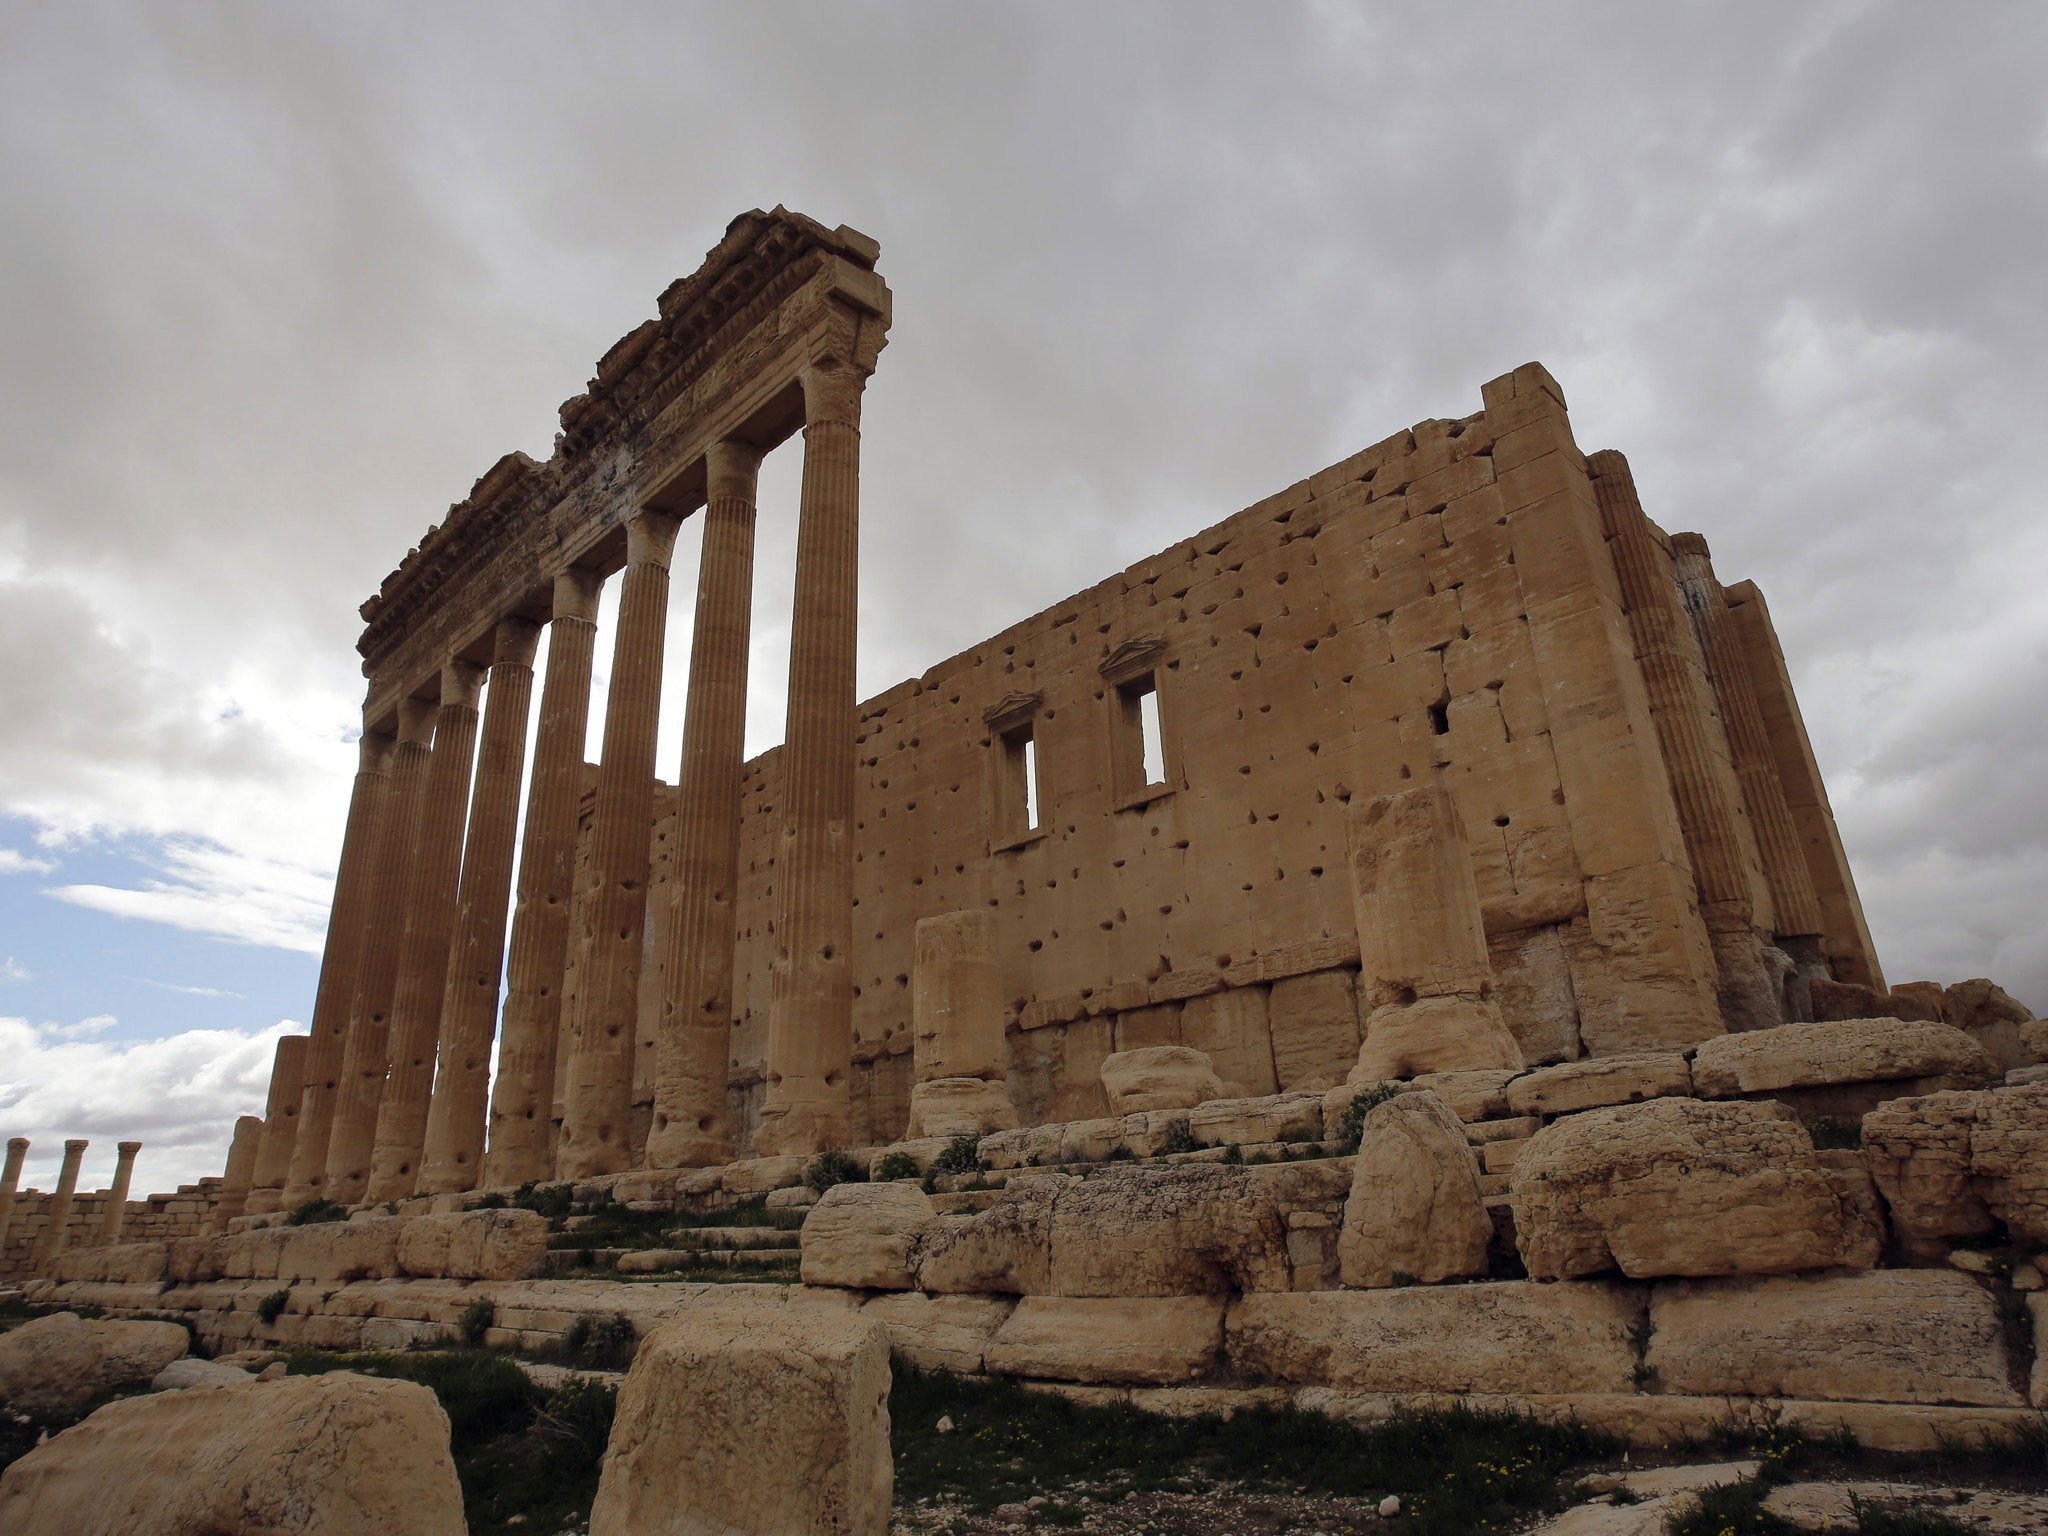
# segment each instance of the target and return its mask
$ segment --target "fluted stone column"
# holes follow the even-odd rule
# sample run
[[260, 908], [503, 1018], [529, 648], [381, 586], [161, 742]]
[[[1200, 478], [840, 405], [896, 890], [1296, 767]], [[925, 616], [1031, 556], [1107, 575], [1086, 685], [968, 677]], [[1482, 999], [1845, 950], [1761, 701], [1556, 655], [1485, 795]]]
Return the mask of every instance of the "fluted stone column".
[[1681, 533], [1671, 538], [1677, 574], [1685, 604], [1701, 643], [1728, 733], [1738, 779], [1751, 818], [1775, 910], [1776, 934], [1785, 937], [1818, 936], [1823, 927], [1809, 868], [1779, 780], [1757, 700], [1746, 673], [1720, 584], [1715, 578], [1706, 541], [1697, 534]]
[[265, 1214], [282, 1208], [282, 1194], [293, 1156], [303, 1097], [303, 1077], [310, 1038], [302, 1035], [285, 1035], [277, 1039], [265, 1111], [263, 1136], [258, 1149], [251, 1191], [244, 1211], [248, 1214]]
[[519, 797], [524, 776], [526, 739], [538, 625], [525, 618], [507, 618], [498, 625], [461, 878], [456, 932], [449, 958], [442, 1006], [438, 1062], [427, 1119], [424, 1158], [417, 1187], [420, 1193], [454, 1193], [475, 1187], [484, 1151], [491, 1041], [495, 1030], [503, 969]]
[[1359, 993], [1366, 1030], [1352, 1081], [1403, 1078], [1436, 1071], [1519, 1068], [1523, 1057], [1498, 1008], [1477, 887], [1461, 819], [1447, 788], [1431, 784], [1350, 805], [1349, 856], [1361, 958]]
[[208, 1230], [214, 1234], [228, 1231], [230, 1223], [244, 1214], [264, 1127], [260, 1117], [246, 1115], [237, 1118], [220, 1188], [209, 1219]]
[[125, 1140], [117, 1143], [117, 1162], [107, 1204], [103, 1212], [97, 1246], [111, 1246], [119, 1242], [125, 1219], [125, 1206], [129, 1197], [135, 1159], [142, 1145], [139, 1141]]
[[632, 1080], [638, 981], [642, 964], [659, 701], [669, 588], [669, 563], [679, 524], [673, 515], [644, 508], [630, 524], [592, 829], [592, 854], [598, 885], [588, 906], [579, 973], [568, 1089], [556, 1171], [561, 1178], [588, 1177], [622, 1171], [630, 1166]]
[[372, 919], [371, 898], [396, 741], [390, 734], [366, 731], [359, 741], [359, 763], [346, 824], [301, 1083], [301, 1096], [289, 1163], [277, 1202], [280, 1208], [295, 1208], [325, 1191], [327, 1154], [346, 1053], [345, 1047], [367, 929]]
[[378, 841], [370, 901], [327, 1154], [325, 1186], [320, 1196], [345, 1204], [360, 1201], [367, 1182], [378, 1111], [388, 1068], [389, 1018], [405, 924], [405, 911], [437, 709], [436, 702], [409, 697], [398, 704], [399, 731]]
[[458, 657], [443, 665], [433, 752], [422, 803], [390, 1022], [389, 1074], [380, 1103], [366, 1200], [385, 1201], [408, 1198], [414, 1193], [422, 1155], [456, 912], [462, 855], [478, 729], [478, 703], [485, 669]]
[[30, 1142], [26, 1137], [15, 1137], [8, 1140], [4, 1169], [0, 1174], [0, 1271], [4, 1271], [7, 1240], [19, 1185], [20, 1174]]
[[771, 981], [765, 1097], [755, 1148], [760, 1155], [805, 1154], [848, 1143], [851, 1133], [853, 807], [855, 791], [859, 418], [863, 374], [844, 366], [812, 366], [803, 373], [806, 428], [788, 687], [781, 838], [778, 858], [776, 952]]
[[1017, 1126], [1019, 1119], [1005, 1080], [1008, 1062], [994, 915], [986, 910], [967, 910], [921, 918], [915, 926], [911, 982], [914, 1072], [906, 1139], [938, 1135], [980, 1135]]
[[572, 569], [555, 577], [548, 662], [534, 752], [534, 765], [507, 966], [508, 982], [482, 1187], [503, 1187], [546, 1178], [551, 1172], [549, 1145], [556, 1055], [574, 883], [576, 828], [587, 729], [600, 577], [588, 570]]
[[715, 445], [707, 456], [707, 496], [676, 817], [675, 873], [670, 906], [668, 982], [657, 1043], [655, 1102], [646, 1155], [650, 1167], [712, 1166], [733, 1157], [733, 1141], [727, 1117], [740, 824], [759, 450], [729, 440]]
[[57, 1188], [49, 1205], [47, 1223], [36, 1241], [30, 1261], [29, 1272], [32, 1276], [46, 1276], [49, 1264], [68, 1246], [68, 1227], [83, 1155], [89, 1144], [86, 1139], [66, 1140]]

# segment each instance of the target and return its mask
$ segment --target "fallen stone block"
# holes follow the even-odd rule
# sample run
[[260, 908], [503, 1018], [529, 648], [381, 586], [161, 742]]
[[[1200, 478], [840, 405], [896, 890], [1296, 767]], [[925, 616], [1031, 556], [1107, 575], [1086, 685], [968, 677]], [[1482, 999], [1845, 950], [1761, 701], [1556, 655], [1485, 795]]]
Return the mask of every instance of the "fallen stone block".
[[1337, 1246], [1343, 1284], [1354, 1287], [1386, 1287], [1404, 1278], [1429, 1283], [1485, 1272], [1492, 1224], [1480, 1198], [1477, 1165], [1458, 1119], [1438, 1095], [1426, 1091], [1397, 1095], [1366, 1114]]
[[1920, 1262], [1935, 1262], [1959, 1239], [1989, 1234], [2002, 1221], [2014, 1236], [2037, 1242], [2048, 1241], [2048, 1082], [1987, 1090], [1949, 1092], [1892, 1100], [1863, 1117], [1863, 1143], [1870, 1172], [1888, 1207], [1897, 1244], [1906, 1256]]
[[1508, 1084], [1504, 1093], [1508, 1107], [1517, 1116], [1570, 1114], [1596, 1108], [1636, 1103], [1658, 1098], [1689, 1096], [1694, 1089], [1685, 1056], [1671, 1052], [1608, 1056], [1560, 1064], [1520, 1076]]
[[930, 1198], [916, 1186], [902, 1181], [879, 1184], [842, 1183], [827, 1190], [805, 1219], [802, 1231], [801, 1277], [806, 1285], [902, 1290], [914, 1287], [914, 1250], [925, 1228], [937, 1218]]
[[1493, 1069], [1487, 1070], [1431, 1073], [1413, 1078], [1412, 1087], [1436, 1092], [1461, 1122], [1472, 1122], [1503, 1117], [1509, 1113], [1506, 1089], [1521, 1073], [1517, 1070]]
[[1618, 1268], [1631, 1278], [1783, 1273], [1809, 1269], [1874, 1265], [1883, 1239], [1847, 1182], [1822, 1165], [1803, 1126], [1780, 1104], [1663, 1099], [1647, 1103], [1592, 1110], [1553, 1123], [1527, 1142], [1509, 1177], [1518, 1247], [1532, 1279], [1575, 1278]]
[[1990, 1295], [1965, 1275], [1939, 1270], [1894, 1270], [1842, 1276], [1674, 1282], [1655, 1287], [1649, 1309], [1652, 1331], [1645, 1361], [1660, 1391], [1683, 1394], [1997, 1407], [2021, 1407], [2022, 1399], [2009, 1383], [2009, 1363], [1997, 1314]]
[[643, 1341], [623, 1387], [589, 1526], [591, 1536], [653, 1536], [657, 1533], [730, 1533], [734, 1536], [887, 1536], [893, 1486], [889, 1433], [889, 1331], [878, 1322], [844, 1311], [806, 1307], [745, 1308], [716, 1306], [690, 1309], [659, 1326]]
[[1109, 1054], [1103, 1061], [1099, 1072], [1114, 1115], [1120, 1117], [1152, 1110], [1186, 1110], [1206, 1102], [1226, 1098], [1226, 1090], [1205, 1053], [1183, 1046], [1157, 1045]]
[[1322, 1138], [1322, 1092], [1310, 1093], [1286, 1093], [1253, 1098], [1219, 1100], [1202, 1104], [1187, 1113], [1187, 1124], [1192, 1140], [1208, 1147], [1259, 1143], [1316, 1141]]
[[239, 1385], [255, 1379], [251, 1371], [220, 1361], [204, 1360], [189, 1356], [169, 1362], [149, 1381], [153, 1391], [171, 1391], [195, 1388]]
[[23, 1412], [40, 1415], [73, 1412], [85, 1405], [98, 1391], [104, 1352], [99, 1333], [75, 1313], [62, 1312], [39, 1317], [0, 1335], [0, 1400]]
[[978, 1159], [991, 1171], [1057, 1164], [1061, 1159], [1061, 1148], [1067, 1127], [1063, 1124], [1049, 1124], [997, 1132], [983, 1138], [977, 1148]]
[[1203, 1163], [1173, 1167], [1111, 1169], [1061, 1187], [1052, 1206], [1050, 1293], [1070, 1297], [1175, 1296], [1241, 1290], [1285, 1290], [1290, 1284], [1284, 1217], [1271, 1200], [1259, 1198], [1252, 1170]]
[[466, 1530], [446, 1415], [425, 1386], [339, 1373], [147, 1396], [114, 1402], [15, 1462], [0, 1477], [0, 1529], [19, 1536], [337, 1536], [347, 1532], [375, 1532], [382, 1536], [460, 1536]]
[[1632, 1335], [1641, 1315], [1639, 1302], [1622, 1286], [1599, 1282], [1546, 1285], [1523, 1282], [1496, 1282], [1471, 1285], [1247, 1295], [1232, 1304], [1226, 1345], [1232, 1366], [1273, 1380], [1378, 1393], [1532, 1393], [1633, 1391], [1636, 1356]]
[[923, 1290], [936, 1293], [1042, 1294], [1050, 1290], [1052, 1213], [1055, 1197], [1073, 1181], [1062, 1174], [1015, 1176], [986, 1210], [975, 1215], [937, 1218], [922, 1231], [915, 1259], [917, 1284]]
[[192, 1335], [176, 1322], [108, 1320], [93, 1320], [86, 1325], [97, 1335], [102, 1350], [98, 1381], [101, 1390], [111, 1390], [149, 1381], [169, 1364], [188, 1355]]
[[1694, 1090], [1703, 1098], [1728, 1098], [1785, 1089], [1906, 1079], [1957, 1078], [1974, 1087], [1993, 1076], [1992, 1060], [1966, 1033], [1947, 1025], [1882, 1018], [1793, 1024], [1710, 1039], [1699, 1046], [1692, 1065]]
[[1182, 1383], [1206, 1373], [1216, 1361], [1222, 1343], [1225, 1300], [1207, 1296], [1160, 1296], [1156, 1297], [1025, 1297], [986, 1345], [985, 1365], [991, 1373], [1092, 1384], [1163, 1385]]

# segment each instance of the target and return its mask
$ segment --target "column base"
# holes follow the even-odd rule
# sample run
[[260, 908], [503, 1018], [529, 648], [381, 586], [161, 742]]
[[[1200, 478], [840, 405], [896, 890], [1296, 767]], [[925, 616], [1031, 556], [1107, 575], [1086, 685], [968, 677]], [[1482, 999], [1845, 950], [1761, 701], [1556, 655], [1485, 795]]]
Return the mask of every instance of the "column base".
[[755, 1155], [759, 1157], [793, 1155], [806, 1156], [851, 1145], [850, 1110], [845, 1104], [799, 1103], [765, 1107], [755, 1137]]
[[652, 1133], [649, 1139], [646, 1161], [648, 1168], [701, 1168], [721, 1166], [736, 1159], [737, 1151], [732, 1138], [719, 1132], [688, 1130], [678, 1127], [674, 1131]]
[[1354, 1084], [1441, 1072], [1476, 1070], [1520, 1070], [1524, 1064], [1519, 1046], [1505, 1026], [1496, 1004], [1489, 998], [1451, 995], [1380, 1007], [1369, 1014], [1358, 1060], [1347, 1080]]
[[255, 1189], [250, 1191], [243, 1211], [244, 1215], [270, 1214], [283, 1209], [282, 1191], [275, 1189]]

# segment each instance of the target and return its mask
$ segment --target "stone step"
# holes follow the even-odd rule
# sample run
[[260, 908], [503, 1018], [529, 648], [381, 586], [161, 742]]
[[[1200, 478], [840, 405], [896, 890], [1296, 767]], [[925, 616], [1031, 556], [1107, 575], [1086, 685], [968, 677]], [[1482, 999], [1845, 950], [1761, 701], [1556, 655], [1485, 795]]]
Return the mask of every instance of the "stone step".
[[682, 1227], [669, 1230], [663, 1235], [672, 1245], [683, 1248], [698, 1247], [709, 1250], [751, 1248], [774, 1249], [794, 1249], [800, 1247], [800, 1233], [796, 1230], [756, 1227]]
[[1509, 1190], [1509, 1176], [1504, 1173], [1485, 1173], [1480, 1177], [1479, 1182], [1482, 1198], [1505, 1197]]
[[800, 1262], [800, 1253], [786, 1248], [757, 1248], [698, 1251], [683, 1249], [661, 1249], [639, 1250], [623, 1254], [617, 1260], [617, 1271], [622, 1274], [643, 1274], [696, 1267], [732, 1267], [752, 1265], [779, 1273], [794, 1273]]
[[1464, 1128], [1467, 1141], [1477, 1146], [1500, 1141], [1526, 1139], [1542, 1127], [1540, 1118], [1533, 1115], [1468, 1123]]
[[1482, 1163], [1486, 1173], [1490, 1175], [1504, 1175], [1513, 1167], [1528, 1144], [1528, 1138], [1516, 1140], [1492, 1141], [1480, 1148]]

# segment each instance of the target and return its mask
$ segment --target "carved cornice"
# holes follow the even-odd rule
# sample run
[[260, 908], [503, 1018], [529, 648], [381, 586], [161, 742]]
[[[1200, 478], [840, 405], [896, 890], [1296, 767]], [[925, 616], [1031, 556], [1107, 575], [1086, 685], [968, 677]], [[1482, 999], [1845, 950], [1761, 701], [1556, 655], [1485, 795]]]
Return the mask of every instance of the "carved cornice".
[[984, 722], [992, 731], [1001, 734], [1029, 720], [1039, 710], [1044, 698], [1039, 692], [1017, 692], [1013, 691], [986, 709], [983, 715]]
[[1122, 684], [1155, 669], [1166, 652], [1164, 639], [1156, 634], [1127, 639], [1112, 650], [1098, 666], [1099, 673], [1107, 683]]

